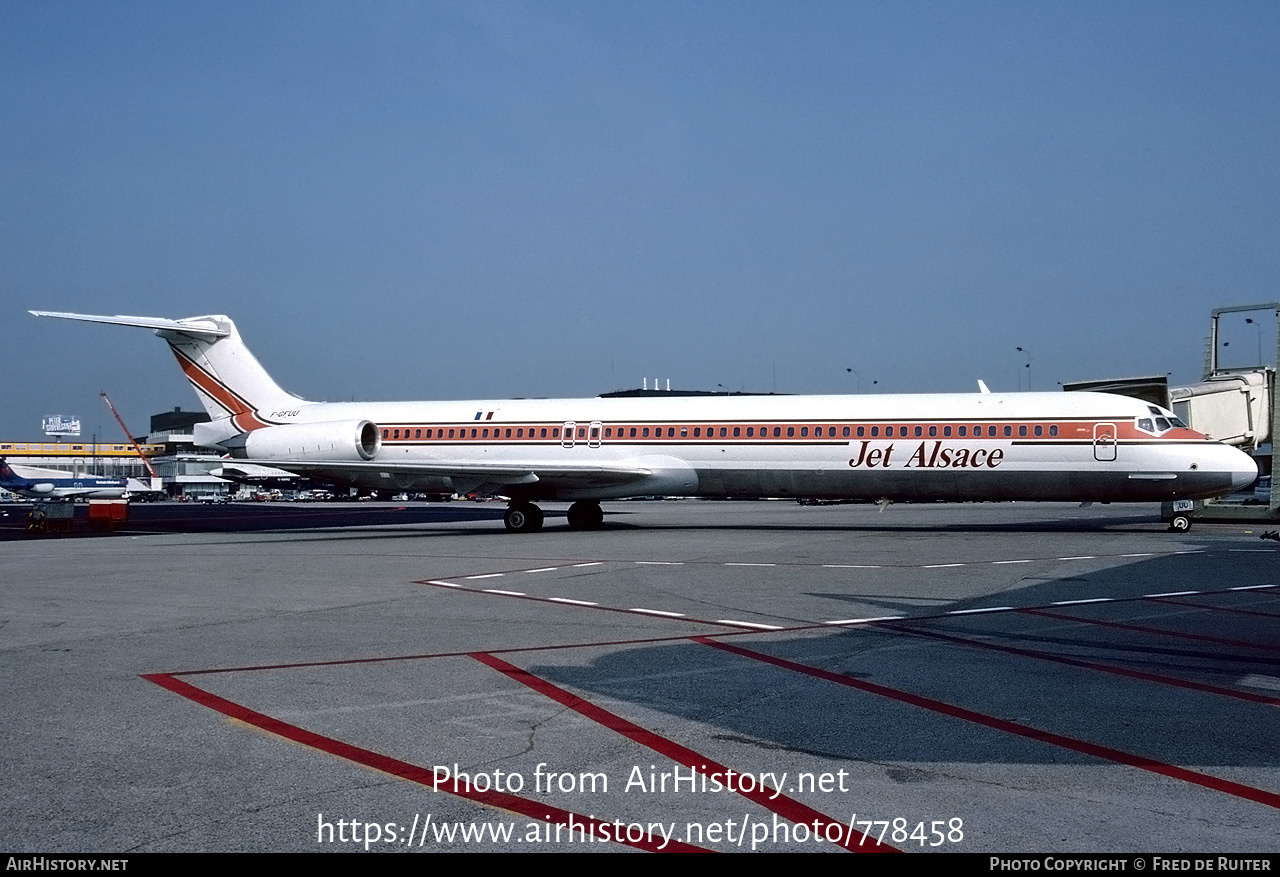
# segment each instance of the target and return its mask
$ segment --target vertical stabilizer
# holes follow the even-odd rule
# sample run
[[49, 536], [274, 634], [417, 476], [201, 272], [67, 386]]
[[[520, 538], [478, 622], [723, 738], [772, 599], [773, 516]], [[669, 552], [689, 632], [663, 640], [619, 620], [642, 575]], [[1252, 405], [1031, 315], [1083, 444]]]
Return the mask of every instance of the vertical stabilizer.
[[231, 319], [223, 315], [213, 315], [174, 320], [159, 318], [124, 316], [102, 316], [65, 313], [30, 311], [38, 316], [150, 328], [167, 341], [205, 409], [214, 421], [228, 418], [242, 433], [280, 421], [272, 412], [291, 410], [310, 403], [282, 390], [267, 373], [243, 343]]

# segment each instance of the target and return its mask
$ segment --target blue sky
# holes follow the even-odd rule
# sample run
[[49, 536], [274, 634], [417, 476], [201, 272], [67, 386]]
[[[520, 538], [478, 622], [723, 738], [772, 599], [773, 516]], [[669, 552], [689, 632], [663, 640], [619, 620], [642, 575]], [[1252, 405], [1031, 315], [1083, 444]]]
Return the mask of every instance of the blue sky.
[[[659, 376], [679, 387], [817, 392], [927, 392], [1025, 388], [1027, 349], [1035, 390], [1069, 380], [1166, 373], [1177, 383], [1199, 379], [1210, 307], [1280, 300], [1280, 8], [1273, 3], [616, 3], [4, 3], [0, 5], [0, 297], [7, 307], [0, 438], [37, 438], [42, 414], [78, 414], [89, 432], [117, 432], [96, 394], [106, 389], [136, 432], [153, 412], [197, 405], [164, 345], [144, 331], [36, 320], [26, 308], [180, 317], [225, 312], [282, 386], [309, 399], [377, 399], [592, 395]], [[1274, 318], [1223, 323], [1230, 355], [1274, 360]]]

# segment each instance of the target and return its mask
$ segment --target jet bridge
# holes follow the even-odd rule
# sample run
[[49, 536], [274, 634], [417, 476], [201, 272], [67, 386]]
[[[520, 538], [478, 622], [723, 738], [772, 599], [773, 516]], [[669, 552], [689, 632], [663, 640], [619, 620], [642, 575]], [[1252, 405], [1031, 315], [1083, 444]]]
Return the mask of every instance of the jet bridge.
[[[1280, 363], [1280, 302], [1217, 308], [1212, 310], [1203, 382], [1171, 389], [1172, 410], [1192, 428], [1220, 441], [1237, 446], [1255, 456], [1264, 476], [1280, 470], [1276, 463], [1279, 446], [1274, 439], [1280, 429], [1275, 402], [1276, 369], [1261, 362], [1254, 366], [1227, 368], [1220, 365], [1220, 353], [1226, 345], [1220, 338], [1220, 318], [1225, 314], [1256, 312], [1260, 315], [1268, 311], [1277, 324], [1277, 363]], [[1267, 504], [1246, 505], [1221, 500], [1207, 503], [1199, 513], [1201, 518], [1243, 520], [1270, 520], [1280, 517], [1280, 495], [1272, 491]], [[1262, 332], [1259, 326], [1257, 356], [1262, 361]], [[1259, 453], [1268, 443], [1270, 447], [1269, 461]], [[1245, 322], [1256, 325], [1251, 317]]]

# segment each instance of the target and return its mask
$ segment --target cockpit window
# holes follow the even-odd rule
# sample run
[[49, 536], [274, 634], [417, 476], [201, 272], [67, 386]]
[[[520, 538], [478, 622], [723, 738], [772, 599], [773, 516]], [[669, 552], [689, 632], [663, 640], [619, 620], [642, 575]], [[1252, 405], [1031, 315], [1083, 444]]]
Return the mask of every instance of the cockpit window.
[[1186, 428], [1185, 424], [1176, 417], [1161, 414], [1152, 418], [1144, 417], [1136, 418], [1135, 424], [1138, 429], [1154, 435], [1160, 435], [1175, 427]]

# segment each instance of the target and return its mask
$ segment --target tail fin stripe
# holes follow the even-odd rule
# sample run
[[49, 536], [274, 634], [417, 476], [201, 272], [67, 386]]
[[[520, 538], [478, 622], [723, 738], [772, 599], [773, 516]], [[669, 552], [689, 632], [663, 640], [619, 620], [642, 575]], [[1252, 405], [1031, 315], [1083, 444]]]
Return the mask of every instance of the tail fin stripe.
[[256, 416], [256, 412], [248, 402], [206, 371], [197, 363], [180, 350], [171, 347], [184, 373], [193, 385], [226, 410], [233, 418], [233, 422], [243, 430], [247, 431], [271, 425]]

